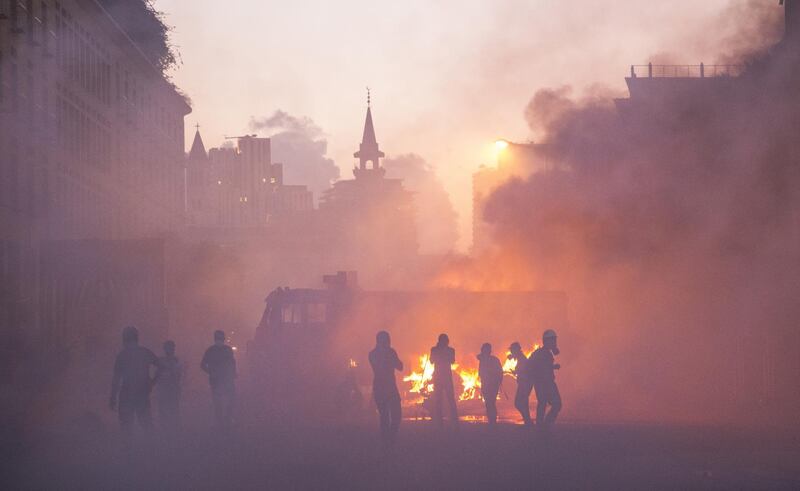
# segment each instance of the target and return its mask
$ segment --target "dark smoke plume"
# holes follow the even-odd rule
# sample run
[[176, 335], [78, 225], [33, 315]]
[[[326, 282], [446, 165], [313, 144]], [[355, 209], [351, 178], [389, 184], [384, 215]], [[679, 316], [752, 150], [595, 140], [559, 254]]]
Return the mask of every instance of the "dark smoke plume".
[[339, 169], [333, 160], [327, 157], [327, 141], [321, 128], [315, 124], [313, 120], [307, 117], [296, 117], [278, 109], [271, 116], [251, 119], [250, 128], [255, 131], [269, 131], [272, 144], [272, 161], [284, 164], [284, 175], [286, 183], [307, 185], [314, 194], [315, 201], [339, 176]]
[[[525, 111], [533, 130], [542, 133], [549, 159], [560, 164], [553, 171], [509, 182], [494, 193], [486, 207], [485, 218], [497, 229], [499, 244], [527, 257], [528, 270], [523, 274], [506, 266], [502, 257], [490, 260], [495, 276], [526, 279], [516, 287], [565, 290], [571, 298], [572, 328], [573, 364], [560, 376], [571, 392], [573, 408], [580, 406], [588, 413], [613, 418], [753, 421], [756, 415], [775, 414], [788, 421], [800, 402], [798, 361], [800, 304], [796, 299], [800, 278], [800, 155], [799, 144], [800, 42], [790, 37], [764, 54], [746, 59], [747, 69], [740, 78], [663, 93], [630, 106], [595, 93], [575, 98], [568, 88], [539, 90]], [[744, 53], [765, 53], [758, 43], [731, 46], [730, 60]], [[760, 24], [771, 29], [774, 21]]]
[[414, 193], [414, 199], [416, 210], [416, 225], [421, 253], [447, 253], [452, 252], [458, 239], [457, 220], [457, 215], [449, 196], [443, 184], [436, 174], [432, 166], [425, 161], [421, 156], [414, 154], [407, 154], [385, 159], [383, 164], [387, 171], [387, 177], [403, 179], [403, 183], [406, 188]]

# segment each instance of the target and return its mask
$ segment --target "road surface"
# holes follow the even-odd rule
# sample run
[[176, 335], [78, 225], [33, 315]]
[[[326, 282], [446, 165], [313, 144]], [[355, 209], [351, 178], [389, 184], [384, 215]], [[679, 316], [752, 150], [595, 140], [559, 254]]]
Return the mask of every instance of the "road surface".
[[139, 436], [129, 452], [122, 444], [118, 430], [86, 419], [67, 429], [30, 435], [7, 451], [6, 489], [482, 489], [800, 489], [800, 440], [797, 434], [777, 431], [757, 432], [729, 429], [667, 426], [562, 424], [548, 441], [517, 425], [502, 424], [493, 430], [482, 424], [463, 423], [458, 431], [438, 431], [428, 422], [403, 422], [399, 441], [391, 453], [383, 452], [372, 425], [354, 424], [301, 428], [279, 423], [242, 425], [231, 435], [201, 427], [187, 428], [177, 437], [169, 438], [159, 432], [151, 437]]

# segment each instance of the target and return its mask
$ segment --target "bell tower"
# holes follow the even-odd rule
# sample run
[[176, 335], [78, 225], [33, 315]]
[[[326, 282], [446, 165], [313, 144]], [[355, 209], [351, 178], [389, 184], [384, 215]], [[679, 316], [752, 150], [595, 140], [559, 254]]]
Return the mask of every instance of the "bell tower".
[[386, 155], [379, 148], [376, 138], [371, 111], [371, 97], [369, 88], [367, 88], [367, 110], [362, 139], [358, 151], [354, 153], [354, 157], [359, 159], [359, 164], [354, 170], [354, 174], [357, 179], [371, 177], [383, 177], [385, 173], [385, 169], [380, 166], [380, 159]]

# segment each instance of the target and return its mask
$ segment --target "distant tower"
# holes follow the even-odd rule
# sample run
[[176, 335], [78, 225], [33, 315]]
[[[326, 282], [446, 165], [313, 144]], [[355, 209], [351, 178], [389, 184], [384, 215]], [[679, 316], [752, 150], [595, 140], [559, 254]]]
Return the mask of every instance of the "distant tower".
[[196, 125], [196, 131], [192, 145], [187, 159], [185, 172], [184, 209], [191, 223], [197, 221], [197, 215], [204, 207], [204, 202], [207, 198], [207, 183], [209, 167], [208, 156], [199, 132], [199, 125]]
[[189, 154], [189, 159], [194, 161], [201, 162], [205, 162], [207, 159], [207, 154], [201, 137], [199, 131], [199, 125], [196, 125], [196, 132]]
[[[385, 173], [385, 169], [380, 166], [380, 158], [385, 157], [384, 153], [380, 150], [376, 138], [371, 111], [371, 100], [369, 88], [367, 90], [367, 111], [362, 140], [359, 150], [353, 156], [359, 159], [359, 166], [354, 171], [355, 178], [367, 178], [371, 176], [383, 177]], [[371, 168], [366, 164], [371, 162]]]

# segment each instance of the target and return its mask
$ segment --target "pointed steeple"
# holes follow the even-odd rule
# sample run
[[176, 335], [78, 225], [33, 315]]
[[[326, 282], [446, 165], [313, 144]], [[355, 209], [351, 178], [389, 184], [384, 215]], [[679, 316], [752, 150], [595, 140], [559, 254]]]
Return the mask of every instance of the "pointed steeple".
[[189, 160], [204, 160], [208, 157], [201, 137], [199, 131], [199, 125], [196, 125], [196, 131], [192, 145], [189, 154]]
[[[354, 171], [355, 177], [366, 176], [372, 174], [383, 176], [386, 170], [380, 167], [380, 159], [386, 155], [380, 149], [376, 138], [371, 109], [371, 99], [369, 89], [368, 89], [367, 104], [368, 104], [362, 140], [358, 151], [354, 153], [354, 157], [359, 159], [359, 165]], [[371, 161], [371, 168], [366, 164]]]
[[365, 123], [362, 139], [362, 144], [368, 143], [378, 146], [376, 138], [373, 121], [371, 113], [371, 108], [368, 106]]

